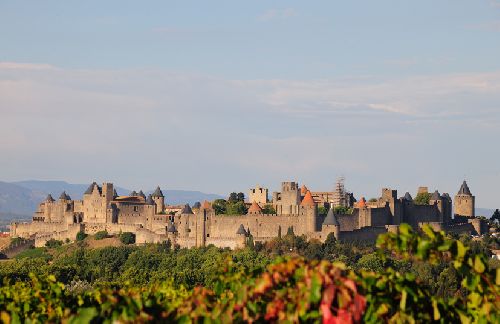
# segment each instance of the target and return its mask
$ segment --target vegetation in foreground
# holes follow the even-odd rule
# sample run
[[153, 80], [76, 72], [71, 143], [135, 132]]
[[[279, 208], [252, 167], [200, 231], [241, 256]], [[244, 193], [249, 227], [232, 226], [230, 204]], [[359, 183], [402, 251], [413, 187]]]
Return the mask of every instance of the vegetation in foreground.
[[406, 226], [402, 226], [398, 235], [390, 233], [380, 236], [376, 247], [341, 244], [331, 237], [323, 244], [316, 241], [309, 242], [290, 233], [265, 245], [260, 245], [237, 251], [232, 251], [210, 247], [198, 249], [174, 249], [168, 244], [140, 247], [126, 246], [87, 250], [82, 241], [71, 249], [59, 246], [45, 249], [42, 258], [37, 253], [3, 264], [0, 273], [4, 285], [0, 289], [0, 318], [5, 322], [152, 322], [167, 321], [190, 322], [274, 322], [278, 321], [344, 323], [367, 322], [498, 322], [500, 305], [499, 293], [500, 271], [497, 264], [489, 259], [488, 246], [498, 245], [497, 241], [487, 238], [483, 241], [470, 241], [464, 237], [454, 239], [426, 228], [420, 236]]

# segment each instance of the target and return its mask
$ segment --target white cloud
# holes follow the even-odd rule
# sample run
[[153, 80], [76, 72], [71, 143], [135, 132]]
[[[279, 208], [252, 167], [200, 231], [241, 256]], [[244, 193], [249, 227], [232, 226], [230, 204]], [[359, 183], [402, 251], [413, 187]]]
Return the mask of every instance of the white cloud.
[[[274, 185], [285, 179], [297, 179], [328, 189], [338, 174], [357, 175], [359, 190], [377, 192], [387, 179], [408, 177], [407, 171], [399, 167], [400, 162], [413, 171], [418, 180], [433, 171], [434, 156], [442, 163], [448, 159], [454, 159], [447, 174], [473, 174], [493, 169], [498, 156], [489, 158], [480, 170], [470, 169], [477, 165], [476, 156], [486, 156], [497, 140], [500, 123], [500, 72], [440, 75], [382, 79], [373, 77], [314, 80], [230, 80], [208, 76], [181, 74], [158, 70], [78, 70], [34, 64], [0, 63], [0, 152], [10, 158], [0, 172], [0, 179], [49, 177], [73, 180], [76, 174], [89, 181], [99, 177], [118, 180], [121, 185], [152, 187], [158, 182], [170, 184], [172, 188], [188, 188], [214, 192], [241, 189], [258, 182]], [[461, 155], [463, 145], [474, 145], [475, 156]], [[365, 188], [367, 176], [372, 187]]]

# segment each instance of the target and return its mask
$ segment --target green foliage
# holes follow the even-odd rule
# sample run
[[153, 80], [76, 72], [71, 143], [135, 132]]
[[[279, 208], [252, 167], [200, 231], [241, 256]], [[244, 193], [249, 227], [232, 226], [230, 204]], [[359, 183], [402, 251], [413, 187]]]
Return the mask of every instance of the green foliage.
[[238, 201], [236, 202], [228, 202], [227, 206], [226, 207], [226, 214], [229, 215], [244, 215], [247, 213], [247, 209], [245, 203], [242, 201]]
[[83, 241], [86, 237], [88, 235], [83, 232], [78, 232], [76, 236], [76, 241]]
[[429, 203], [431, 195], [430, 193], [422, 192], [420, 193], [418, 193], [416, 197], [414, 199], [414, 204], [419, 205], [429, 205]]
[[22, 243], [23, 241], [24, 243], [24, 239], [20, 237], [14, 237], [16, 238], [11, 238], [10, 245], [11, 246], [16, 246]]
[[319, 206], [318, 209], [318, 214], [322, 216], [323, 216], [327, 215], [328, 211], [328, 209], [327, 208], [323, 206]]
[[272, 205], [268, 204], [267, 204], [263, 206], [262, 211], [263, 214], [272, 214], [272, 215], [276, 214], [276, 210], [274, 209]]
[[97, 240], [101, 240], [108, 237], [108, 233], [105, 229], [104, 231], [99, 231], [94, 235], [94, 239]]
[[226, 200], [222, 199], [217, 199], [212, 203], [212, 207], [217, 215], [224, 214], [226, 214], [226, 208], [227, 204]]
[[243, 193], [241, 192], [237, 193], [233, 192], [229, 195], [228, 201], [229, 203], [244, 202], [245, 197]]
[[136, 239], [135, 234], [130, 232], [124, 232], [119, 235], [119, 238], [122, 243], [127, 245], [132, 244], [134, 244]]
[[353, 210], [353, 209], [346, 207], [342, 206], [338, 206], [334, 208], [334, 212], [337, 214], [344, 214], [342, 215], [348, 214], [352, 214]]
[[50, 254], [47, 253], [47, 249], [45, 248], [31, 248], [21, 252], [15, 256], [16, 259], [29, 258], [42, 258], [48, 260], [52, 258]]
[[376, 202], [379, 200], [376, 198], [371, 198], [367, 201], [370, 202]]
[[[262, 245], [256, 253], [257, 246], [234, 251], [213, 247], [173, 250], [165, 244], [113, 247], [91, 250], [81, 247], [56, 257], [49, 265], [43, 258], [26, 258], [3, 262], [0, 268], [0, 278], [5, 283], [0, 288], [0, 319], [4, 322], [220, 322], [309, 322], [342, 323], [365, 322], [369, 323], [390, 322], [499, 323], [500, 305], [499, 293], [500, 268], [492, 268], [484, 249], [489, 242], [452, 239], [427, 227], [423, 227], [423, 234], [418, 234], [406, 225], [402, 225], [398, 233], [387, 233], [378, 238], [376, 253], [373, 247], [361, 244], [347, 244], [337, 241], [331, 233], [323, 244], [291, 233]], [[288, 255], [273, 260], [272, 254]], [[348, 265], [338, 262], [339, 258], [346, 261]]]
[[63, 245], [63, 241], [52, 239], [51, 239], [46, 242], [45, 246], [49, 248], [55, 248]]

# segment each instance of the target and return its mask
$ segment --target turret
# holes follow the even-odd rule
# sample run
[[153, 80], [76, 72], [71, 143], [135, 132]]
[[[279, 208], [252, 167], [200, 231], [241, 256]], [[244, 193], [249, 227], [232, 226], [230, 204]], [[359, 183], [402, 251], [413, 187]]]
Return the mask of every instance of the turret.
[[457, 194], [454, 198], [455, 210], [455, 216], [471, 218], [475, 218], [475, 196], [472, 195], [470, 190], [465, 180], [464, 180]]
[[337, 240], [339, 239], [340, 229], [340, 225], [335, 215], [333, 205], [328, 212], [326, 217], [322, 225], [322, 232], [326, 234], [325, 237], [326, 239], [326, 235], [330, 233], [334, 233], [334, 235]]
[[156, 212], [157, 214], [164, 213], [165, 209], [164, 200], [164, 196], [159, 186], [158, 186], [152, 195], [152, 197], [156, 205]]
[[247, 233], [242, 223], [240, 225], [237, 231], [236, 230], [237, 240], [237, 247], [242, 248], [244, 248], [246, 244], [247, 234]]
[[301, 215], [305, 216], [306, 227], [306, 231], [310, 233], [318, 230], [319, 224], [317, 206], [313, 199], [310, 191], [307, 191], [300, 205], [299, 211]]

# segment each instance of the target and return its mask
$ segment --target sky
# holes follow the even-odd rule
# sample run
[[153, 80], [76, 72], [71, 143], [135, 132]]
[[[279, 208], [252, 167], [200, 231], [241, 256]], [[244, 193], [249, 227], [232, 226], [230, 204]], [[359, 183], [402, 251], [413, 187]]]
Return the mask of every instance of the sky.
[[418, 185], [454, 195], [466, 178], [480, 208], [500, 208], [500, 0], [262, 1], [0, 1], [0, 181], [36, 179], [83, 183], [111, 181], [121, 187], [183, 189], [222, 194], [246, 190], [258, 184], [278, 191], [281, 181], [297, 181], [315, 191], [332, 190], [337, 177], [346, 177], [346, 187], [358, 197], [379, 197], [381, 188], [388, 187], [415, 194]]

